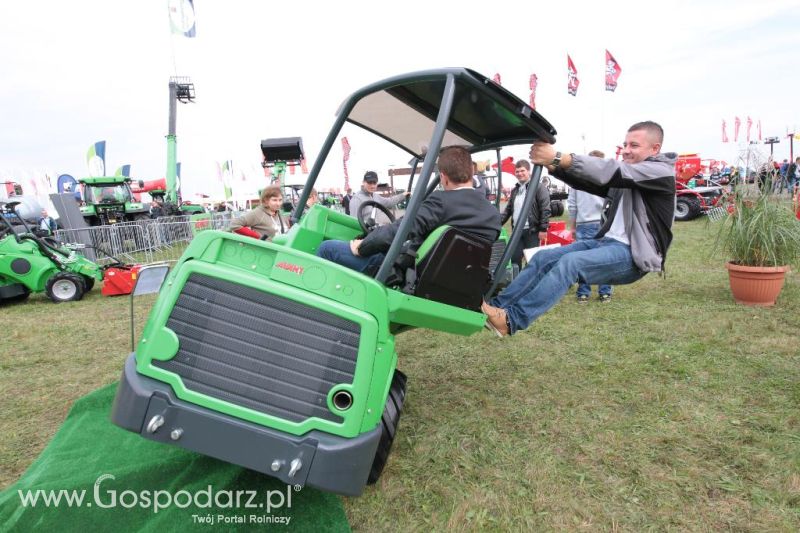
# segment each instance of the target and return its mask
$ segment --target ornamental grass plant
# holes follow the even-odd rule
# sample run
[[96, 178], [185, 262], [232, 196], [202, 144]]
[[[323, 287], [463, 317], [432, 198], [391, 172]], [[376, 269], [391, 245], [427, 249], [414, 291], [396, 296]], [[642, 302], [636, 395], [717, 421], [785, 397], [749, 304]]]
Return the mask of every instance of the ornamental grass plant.
[[715, 244], [714, 250], [725, 255], [727, 260], [737, 265], [762, 267], [797, 266], [800, 255], [800, 222], [793, 211], [791, 202], [777, 194], [773, 194], [771, 184], [768, 179], [761, 187], [742, 184], [733, 189], [728, 215], [720, 226]]

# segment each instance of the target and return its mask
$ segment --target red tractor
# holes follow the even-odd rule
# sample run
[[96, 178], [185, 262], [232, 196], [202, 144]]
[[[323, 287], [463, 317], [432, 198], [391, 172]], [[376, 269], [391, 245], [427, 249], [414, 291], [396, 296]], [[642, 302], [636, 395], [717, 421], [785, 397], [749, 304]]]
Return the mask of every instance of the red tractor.
[[684, 154], [679, 156], [675, 166], [676, 176], [676, 197], [675, 220], [680, 221], [686, 221], [691, 220], [703, 214], [716, 207], [722, 206], [726, 193], [725, 188], [704, 177], [702, 170], [704, 166], [698, 154]]

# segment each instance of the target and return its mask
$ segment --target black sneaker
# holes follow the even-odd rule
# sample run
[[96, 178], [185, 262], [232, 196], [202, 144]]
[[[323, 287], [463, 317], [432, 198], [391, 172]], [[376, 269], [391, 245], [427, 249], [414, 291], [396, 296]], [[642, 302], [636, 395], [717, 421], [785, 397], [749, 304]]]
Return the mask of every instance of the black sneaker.
[[578, 295], [577, 297], [577, 301], [579, 304], [583, 304], [588, 303], [589, 299], [590, 298], [586, 295]]
[[607, 303], [611, 301], [611, 295], [607, 294], [600, 294], [598, 298], [600, 302], [605, 303]]

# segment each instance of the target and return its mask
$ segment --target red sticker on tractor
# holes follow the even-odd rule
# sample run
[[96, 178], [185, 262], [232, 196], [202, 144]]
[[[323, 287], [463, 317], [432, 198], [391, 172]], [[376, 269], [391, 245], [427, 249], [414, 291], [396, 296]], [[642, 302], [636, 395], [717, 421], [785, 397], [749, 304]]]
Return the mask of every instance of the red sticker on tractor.
[[303, 273], [303, 267], [285, 262], [280, 262], [276, 264], [277, 267], [299, 275]]

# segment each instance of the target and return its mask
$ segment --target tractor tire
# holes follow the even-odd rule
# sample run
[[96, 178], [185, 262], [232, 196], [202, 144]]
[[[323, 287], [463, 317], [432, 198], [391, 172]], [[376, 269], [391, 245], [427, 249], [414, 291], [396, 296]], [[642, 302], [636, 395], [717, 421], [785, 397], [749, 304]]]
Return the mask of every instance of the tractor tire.
[[58, 272], [49, 278], [46, 283], [46, 294], [54, 303], [60, 303], [70, 301], [77, 301], [81, 299], [85, 292], [85, 287], [83, 279], [80, 275], [69, 272]]
[[31, 293], [26, 287], [23, 287], [23, 292], [14, 296], [6, 298], [0, 298], [0, 305], [7, 303], [15, 303], [22, 302], [28, 299]]
[[374, 484], [379, 479], [388, 459], [395, 436], [404, 402], [406, 390], [407, 377], [403, 372], [396, 370], [393, 377], [386, 404], [381, 420], [381, 424], [382, 430], [380, 440], [373, 462], [367, 483]]
[[559, 200], [551, 200], [550, 205], [551, 213], [551, 217], [557, 217], [563, 215], [564, 211], [564, 203]]
[[86, 276], [82, 275], [82, 279], [84, 283], [85, 293], [86, 293], [90, 292], [93, 288], [95, 284], [95, 278], [88, 276]]
[[688, 221], [698, 217], [701, 213], [701, 204], [699, 199], [694, 196], [685, 195], [677, 197], [675, 211], [675, 221]]

